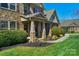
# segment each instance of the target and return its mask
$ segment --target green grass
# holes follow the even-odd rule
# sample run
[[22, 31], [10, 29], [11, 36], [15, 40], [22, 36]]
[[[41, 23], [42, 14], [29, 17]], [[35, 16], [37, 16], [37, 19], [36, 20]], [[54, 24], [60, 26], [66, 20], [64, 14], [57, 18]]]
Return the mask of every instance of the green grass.
[[0, 55], [3, 56], [64, 56], [62, 55], [67, 56], [75, 56], [79, 55], [79, 35], [71, 35], [68, 39], [62, 42], [50, 45], [51, 46], [43, 47], [29, 47], [19, 46], [15, 48], [10, 49], [2, 51], [0, 51]]

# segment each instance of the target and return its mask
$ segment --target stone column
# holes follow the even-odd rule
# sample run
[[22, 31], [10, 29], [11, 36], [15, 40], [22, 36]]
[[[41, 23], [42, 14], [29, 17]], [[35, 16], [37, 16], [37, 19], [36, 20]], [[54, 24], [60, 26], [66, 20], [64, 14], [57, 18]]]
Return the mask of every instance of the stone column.
[[52, 35], [52, 24], [50, 24], [50, 27], [48, 36], [51, 37]]
[[44, 22], [42, 28], [43, 26], [42, 30], [43, 28], [42, 35], [42, 39], [45, 39], [46, 37], [46, 32], [45, 28], [45, 24]]
[[41, 22], [39, 22], [38, 25], [38, 37], [40, 37], [41, 27]]
[[30, 41], [28, 42], [35, 42], [35, 26], [34, 21], [31, 21], [31, 25], [30, 28], [31, 26], [30, 31]]

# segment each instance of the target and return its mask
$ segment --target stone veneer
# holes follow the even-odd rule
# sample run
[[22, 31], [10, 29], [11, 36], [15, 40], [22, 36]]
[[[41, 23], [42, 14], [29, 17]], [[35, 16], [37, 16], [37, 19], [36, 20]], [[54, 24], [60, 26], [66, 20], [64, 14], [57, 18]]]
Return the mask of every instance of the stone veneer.
[[12, 20], [10, 21], [16, 20], [17, 21], [21, 19], [20, 16], [20, 14], [14, 11], [5, 9], [0, 9], [0, 20]]
[[19, 28], [19, 29], [23, 30], [23, 25], [21, 20], [21, 16], [20, 18], [21, 14], [19, 12], [15, 11], [2, 8], [0, 10], [0, 22], [1, 20], [6, 21], [16, 21], [19, 25], [18, 24]]

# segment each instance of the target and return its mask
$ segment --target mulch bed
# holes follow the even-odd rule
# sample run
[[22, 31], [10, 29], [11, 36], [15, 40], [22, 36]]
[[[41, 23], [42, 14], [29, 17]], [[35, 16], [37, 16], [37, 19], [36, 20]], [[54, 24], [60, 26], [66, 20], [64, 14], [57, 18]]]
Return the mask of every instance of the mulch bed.
[[33, 43], [25, 43], [14, 45], [6, 47], [2, 47], [1, 46], [0, 51], [12, 48], [19, 46], [23, 46], [34, 47], [45, 47], [51, 45], [52, 43], [40, 42], [35, 42]]

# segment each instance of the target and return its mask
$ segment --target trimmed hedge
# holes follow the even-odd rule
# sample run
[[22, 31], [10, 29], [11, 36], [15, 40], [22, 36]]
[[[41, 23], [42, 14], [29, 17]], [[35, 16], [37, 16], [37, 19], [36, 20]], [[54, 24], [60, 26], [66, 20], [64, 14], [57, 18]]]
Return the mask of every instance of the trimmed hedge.
[[27, 40], [26, 41], [27, 35], [28, 34], [24, 31], [16, 30], [1, 30], [0, 33], [0, 47], [8, 46], [17, 44], [26, 42]]

